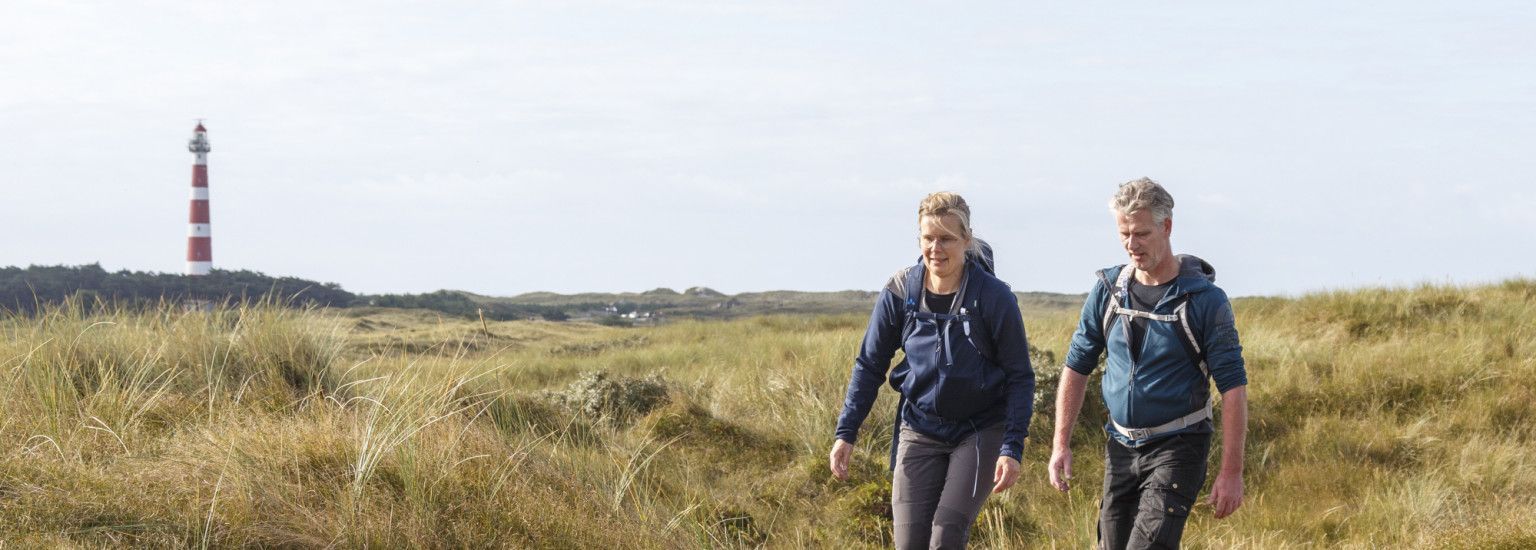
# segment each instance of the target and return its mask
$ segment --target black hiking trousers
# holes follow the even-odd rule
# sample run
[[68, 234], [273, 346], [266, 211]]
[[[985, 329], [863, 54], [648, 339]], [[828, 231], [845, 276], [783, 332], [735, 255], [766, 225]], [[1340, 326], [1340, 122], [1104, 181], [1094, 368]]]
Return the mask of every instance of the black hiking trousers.
[[1212, 433], [1181, 433], [1154, 440], [1136, 448], [1127, 447], [1111, 436], [1106, 443], [1106, 469], [1098, 528], [1099, 548], [1107, 550], [1134, 549], [1178, 549], [1186, 521], [1206, 477]]

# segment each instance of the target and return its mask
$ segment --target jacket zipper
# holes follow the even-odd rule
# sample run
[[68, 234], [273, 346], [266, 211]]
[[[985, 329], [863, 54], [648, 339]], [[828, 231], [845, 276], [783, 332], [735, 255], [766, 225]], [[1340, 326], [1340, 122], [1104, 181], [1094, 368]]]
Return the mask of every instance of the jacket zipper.
[[1129, 317], [1123, 316], [1119, 319], [1126, 341], [1126, 347], [1131, 365], [1129, 378], [1127, 382], [1128, 388], [1126, 401], [1127, 421], [1129, 426], [1135, 426], [1139, 425], [1135, 419], [1134, 410], [1135, 394], [1137, 390], [1136, 377], [1139, 366], [1139, 354], [1135, 348], [1132, 328], [1133, 320]]
[[1138, 365], [1134, 357], [1131, 361], [1131, 369], [1130, 378], [1128, 381], [1128, 387], [1126, 404], [1127, 416], [1127, 421], [1130, 426], [1135, 426], [1139, 424], [1134, 420], [1134, 395], [1136, 392], [1136, 376]]

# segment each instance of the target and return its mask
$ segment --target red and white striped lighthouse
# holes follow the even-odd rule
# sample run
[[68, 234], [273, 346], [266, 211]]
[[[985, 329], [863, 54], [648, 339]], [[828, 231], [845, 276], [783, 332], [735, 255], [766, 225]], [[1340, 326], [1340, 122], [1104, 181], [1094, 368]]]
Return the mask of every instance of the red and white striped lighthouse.
[[189, 151], [195, 154], [192, 176], [192, 191], [190, 205], [190, 220], [187, 255], [187, 275], [208, 275], [211, 270], [211, 238], [207, 166], [207, 154], [212, 150], [204, 127], [200, 120], [188, 145]]

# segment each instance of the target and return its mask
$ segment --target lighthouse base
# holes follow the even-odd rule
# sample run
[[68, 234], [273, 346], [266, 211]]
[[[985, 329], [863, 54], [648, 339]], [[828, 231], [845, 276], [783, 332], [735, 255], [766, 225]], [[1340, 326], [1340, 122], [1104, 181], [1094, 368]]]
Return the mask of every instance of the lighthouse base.
[[211, 271], [212, 268], [211, 261], [192, 261], [187, 263], [186, 275], [208, 275]]

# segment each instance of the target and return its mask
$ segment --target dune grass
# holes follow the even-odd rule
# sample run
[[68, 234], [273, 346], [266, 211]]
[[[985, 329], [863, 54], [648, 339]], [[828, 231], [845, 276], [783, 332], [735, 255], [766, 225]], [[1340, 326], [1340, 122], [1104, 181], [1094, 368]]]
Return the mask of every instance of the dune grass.
[[[889, 544], [887, 449], [895, 398], [883, 394], [858, 443], [850, 481], [831, 480], [824, 459], [865, 319], [857, 316], [784, 316], [623, 329], [573, 323], [468, 321], [394, 310], [351, 312], [289, 309], [263, 303], [206, 312], [120, 310], [71, 302], [34, 316], [0, 318], [0, 400], [0, 539], [20, 547], [879, 547]], [[1234, 304], [1249, 363], [1251, 414], [1245, 507], [1232, 519], [1214, 520], [1204, 505], [1193, 515], [1185, 544], [1195, 548], [1521, 548], [1536, 545], [1536, 462], [1529, 451], [1536, 437], [1536, 280], [1468, 288], [1433, 286], [1323, 293], [1292, 299], [1244, 299]], [[972, 545], [985, 548], [1083, 548], [1092, 542], [1104, 434], [1088, 420], [1077, 430], [1077, 488], [1063, 495], [1044, 482], [1050, 418], [1036, 417], [1019, 487], [990, 500], [975, 528]], [[1052, 379], [1076, 319], [1070, 312], [1025, 312], [1042, 379]]]

